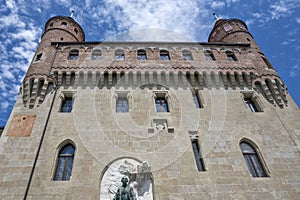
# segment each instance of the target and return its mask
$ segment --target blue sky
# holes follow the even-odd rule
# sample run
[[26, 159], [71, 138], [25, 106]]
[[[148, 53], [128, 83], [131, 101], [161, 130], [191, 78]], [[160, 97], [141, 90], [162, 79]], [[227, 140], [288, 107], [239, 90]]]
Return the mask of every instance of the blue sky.
[[[148, 0], [89, 0], [81, 1], [59, 0], [0, 0], [0, 106], [1, 110], [0, 119], [0, 126], [5, 125], [17, 97], [20, 84], [38, 45], [46, 21], [51, 17], [57, 15], [64, 15], [69, 16], [71, 10], [75, 10], [74, 17], [82, 26], [86, 35], [86, 41], [104, 41], [117, 35], [130, 32], [139, 40], [170, 40], [170, 37], [164, 39], [161, 34], [155, 34], [157, 30], [164, 30], [179, 33], [177, 39], [187, 38], [192, 41], [206, 42], [214, 23], [212, 13], [216, 11], [218, 18], [239, 18], [246, 22], [250, 31], [256, 41], [286, 84], [289, 92], [300, 107], [300, 66], [299, 61], [300, 47], [299, 43], [300, 25], [300, 0], [225, 0], [221, 1], [207, 0], [174, 0], [170, 1], [160, 0], [155, 0], [148, 2]], [[148, 36], [143, 33], [146, 28], [152, 30]]]

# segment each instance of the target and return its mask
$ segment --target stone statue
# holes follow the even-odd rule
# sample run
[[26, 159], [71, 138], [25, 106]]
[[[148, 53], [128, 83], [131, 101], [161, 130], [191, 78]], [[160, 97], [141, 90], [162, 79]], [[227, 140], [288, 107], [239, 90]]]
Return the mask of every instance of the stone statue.
[[119, 187], [116, 194], [115, 195], [113, 199], [114, 200], [136, 200], [136, 197], [132, 187], [131, 188], [128, 184], [128, 179], [125, 175], [123, 178], [122, 176], [121, 183], [122, 181], [122, 186]]

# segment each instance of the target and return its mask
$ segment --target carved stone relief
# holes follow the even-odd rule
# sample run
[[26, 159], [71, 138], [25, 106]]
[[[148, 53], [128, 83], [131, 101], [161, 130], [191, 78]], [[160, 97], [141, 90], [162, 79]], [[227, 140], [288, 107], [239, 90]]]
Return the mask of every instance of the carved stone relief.
[[136, 200], [153, 200], [152, 180], [151, 175], [151, 168], [147, 162], [142, 163], [130, 158], [124, 158], [118, 160], [111, 164], [105, 172], [103, 176], [101, 181], [101, 185], [100, 200], [112, 200], [115, 194], [122, 183], [120, 181], [122, 177], [127, 176], [129, 180], [128, 185], [133, 188], [136, 195]]

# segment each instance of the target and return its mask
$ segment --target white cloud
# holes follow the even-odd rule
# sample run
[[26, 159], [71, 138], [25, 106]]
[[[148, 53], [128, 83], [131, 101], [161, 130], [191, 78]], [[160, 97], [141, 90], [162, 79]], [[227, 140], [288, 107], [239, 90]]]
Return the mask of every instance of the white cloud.
[[300, 18], [296, 17], [298, 18], [295, 18], [295, 20], [299, 25], [300, 23]]
[[212, 8], [215, 9], [222, 9], [225, 5], [225, 3], [220, 1], [213, 1], [211, 5]]
[[10, 105], [10, 103], [6, 101], [1, 103], [1, 108], [3, 109], [7, 109]]

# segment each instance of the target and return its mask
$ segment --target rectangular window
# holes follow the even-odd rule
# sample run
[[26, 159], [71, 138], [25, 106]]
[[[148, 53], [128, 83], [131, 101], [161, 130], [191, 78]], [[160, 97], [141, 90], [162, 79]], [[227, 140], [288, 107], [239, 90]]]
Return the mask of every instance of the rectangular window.
[[250, 110], [252, 112], [263, 112], [263, 106], [258, 97], [254, 92], [242, 92], [242, 97], [245, 104], [248, 110]]
[[128, 112], [129, 110], [128, 101], [127, 97], [118, 97], [116, 103], [116, 112]]
[[193, 140], [192, 142], [192, 146], [193, 150], [196, 163], [198, 171], [205, 171], [204, 163], [201, 155], [200, 150], [198, 143], [198, 140]]
[[70, 112], [72, 111], [73, 101], [72, 97], [65, 97], [63, 101], [62, 102], [61, 108], [61, 112]]
[[169, 53], [168, 51], [162, 50], [160, 52], [160, 60], [170, 60]]
[[202, 108], [204, 107], [201, 100], [197, 94], [195, 93], [193, 93], [193, 97], [194, 103], [197, 109]]
[[155, 99], [156, 111], [159, 112], [169, 112], [167, 100], [163, 97], [158, 97]]
[[244, 98], [244, 101], [248, 109], [252, 112], [258, 112], [258, 111], [253, 101], [252, 100], [248, 98]]

